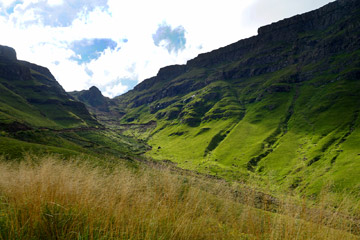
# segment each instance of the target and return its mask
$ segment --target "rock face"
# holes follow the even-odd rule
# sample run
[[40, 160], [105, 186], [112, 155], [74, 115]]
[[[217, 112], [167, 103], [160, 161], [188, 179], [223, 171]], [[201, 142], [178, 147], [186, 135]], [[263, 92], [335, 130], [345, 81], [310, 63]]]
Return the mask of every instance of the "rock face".
[[16, 52], [13, 48], [5, 46], [0, 45], [0, 56], [1, 58], [5, 58], [9, 60], [15, 60], [13, 61], [17, 60], [16, 53]]
[[[295, 16], [260, 28], [258, 30], [258, 35], [244, 40], [239, 41], [230, 45], [208, 53], [201, 54], [193, 60], [188, 61], [187, 68], [198, 67], [208, 67], [220, 63], [242, 60], [247, 54], [255, 52], [261, 54], [277, 53], [284, 48], [279, 45], [284, 42], [286, 46], [291, 44], [293, 49], [286, 54], [295, 56], [298, 52], [302, 52], [307, 47], [318, 47], [319, 39], [316, 40], [305, 37], [299, 38], [302, 34], [309, 34], [311, 32], [323, 31], [336, 23], [338, 26], [333, 31], [347, 30], [348, 31], [358, 31], [359, 27], [358, 21], [353, 22], [350, 19], [354, 17], [354, 11], [359, 8], [360, 4], [359, 0], [341, 0], [329, 4], [319, 9], [300, 15]], [[275, 59], [275, 56], [270, 54], [261, 59], [254, 59], [246, 64], [254, 64], [254, 60], [263, 63], [269, 63], [272, 61], [277, 61], [285, 58], [287, 56], [281, 55]], [[358, 46], [359, 40], [353, 33], [351, 38], [343, 39], [342, 46], [352, 45], [354, 49]], [[319, 46], [325, 52], [329, 52], [327, 48], [331, 48], [331, 44]], [[278, 43], [277, 49], [267, 49], [271, 43]], [[292, 61], [316, 60], [314, 59], [307, 59], [296, 58]], [[282, 62], [282, 66], [285, 64], [291, 64], [288, 62]], [[323, 57], [318, 55], [310, 57]]]
[[[299, 32], [316, 31], [323, 30], [330, 26], [330, 25], [339, 23], [345, 16], [350, 16], [354, 9], [359, 7], [360, 4], [358, 0], [338, 0], [323, 7], [317, 10], [312, 11], [304, 14], [295, 16], [266, 26], [260, 27], [258, 31], [260, 37], [266, 34], [270, 34], [274, 37], [281, 38], [293, 38], [295, 32]], [[283, 33], [280, 35], [275, 35], [280, 32]]]
[[173, 66], [168, 66], [160, 69], [156, 77], [148, 79], [149, 80], [144, 81], [136, 86], [135, 86], [134, 90], [142, 91], [151, 87], [156, 83], [160, 81], [171, 79], [172, 79], [182, 74], [186, 71], [186, 66], [184, 65], [171, 65]]

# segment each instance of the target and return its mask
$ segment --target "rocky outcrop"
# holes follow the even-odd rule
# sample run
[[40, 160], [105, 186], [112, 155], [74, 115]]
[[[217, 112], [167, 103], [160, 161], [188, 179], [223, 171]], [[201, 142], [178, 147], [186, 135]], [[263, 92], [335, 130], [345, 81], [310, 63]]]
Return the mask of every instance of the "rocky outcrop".
[[160, 69], [157, 75], [158, 78], [165, 79], [171, 79], [176, 77], [182, 74], [186, 71], [186, 66], [184, 65], [171, 65], [173, 66], [168, 66]]
[[[20, 61], [16, 59], [16, 53], [14, 49], [9, 47], [4, 46], [0, 46], [0, 60], [3, 64], [0, 65], [0, 77], [9, 80], [13, 80], [30, 81], [35, 78], [44, 85], [38, 86], [32, 86], [35, 88], [43, 88], [43, 90], [48, 90], [49, 87], [56, 91], [60, 94], [67, 98], [68, 97], [61, 85], [57, 82], [55, 78], [47, 68], [31, 63], [24, 61]], [[7, 86], [11, 88], [10, 84]]]
[[160, 69], [156, 77], [153, 77], [145, 80], [139, 84], [133, 89], [136, 91], [142, 91], [150, 88], [154, 86], [154, 84], [165, 80], [172, 79], [182, 74], [186, 71], [186, 66], [184, 65], [172, 65]]
[[13, 60], [16, 61], [17, 59], [16, 52], [13, 48], [5, 46], [0, 45], [0, 58], [4, 58], [9, 60]]
[[16, 64], [18, 63], [13, 61], [8, 61], [10, 60], [6, 58], [0, 58], [0, 62], [7, 63], [5, 64], [0, 64], [0, 77], [10, 80], [18, 80], [27, 81], [31, 80], [32, 76], [29, 68], [20, 64]]

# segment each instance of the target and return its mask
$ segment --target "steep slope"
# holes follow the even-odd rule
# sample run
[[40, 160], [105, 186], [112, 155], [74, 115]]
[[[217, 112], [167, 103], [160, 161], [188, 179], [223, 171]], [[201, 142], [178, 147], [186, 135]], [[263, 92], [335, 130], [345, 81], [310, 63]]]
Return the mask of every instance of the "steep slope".
[[[253, 172], [284, 187], [315, 194], [326, 181], [334, 182], [333, 189], [356, 188], [360, 177], [359, 127], [360, 95], [360, 0], [339, 0], [314, 11], [300, 15], [260, 28], [258, 35], [208, 53], [200, 55], [186, 64], [171, 66], [161, 69], [155, 77], [143, 81], [131, 91], [114, 99], [121, 112], [126, 113], [121, 119], [124, 132], [146, 139], [153, 148], [148, 154], [155, 159], [174, 161], [182, 167], [241, 180]], [[143, 131], [143, 126], [151, 126], [150, 130]]]
[[[38, 153], [48, 152], [68, 155], [87, 154], [91, 155], [98, 154], [107, 154], [125, 157], [143, 152], [146, 148], [144, 144], [136, 141], [131, 138], [120, 135], [116, 132], [105, 129], [89, 112], [84, 104], [76, 100], [65, 91], [55, 79], [48, 69], [28, 62], [17, 60], [15, 50], [4, 46], [0, 46], [0, 154], [12, 158], [21, 157], [23, 153], [28, 151]], [[90, 95], [89, 104], [93, 103]]]
[[31, 126], [60, 128], [64, 127], [99, 126], [98, 122], [89, 113], [83, 103], [73, 100], [63, 89], [55, 79], [48, 69], [28, 62], [16, 60], [16, 51], [8, 47], [0, 46], [0, 88], [1, 94], [0, 105], [0, 122], [4, 124], [10, 124], [15, 122]]

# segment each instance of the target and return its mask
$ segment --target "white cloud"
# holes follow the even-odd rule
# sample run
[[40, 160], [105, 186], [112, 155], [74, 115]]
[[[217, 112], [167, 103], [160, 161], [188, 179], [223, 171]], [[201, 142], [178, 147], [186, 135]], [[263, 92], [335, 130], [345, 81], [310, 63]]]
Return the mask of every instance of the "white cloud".
[[[226, 0], [222, 1], [212, 0], [185, 0], [178, 2], [167, 0], [155, 0], [151, 1], [143, 0], [124, 1], [114, 0], [82, 0], [78, 1], [66, 0], [26, 0], [22, 3], [18, 3], [11, 14], [4, 16], [0, 16], [0, 28], [4, 33], [0, 40], [0, 44], [14, 47], [17, 51], [19, 59], [23, 59], [48, 67], [63, 87], [68, 91], [86, 89], [95, 84], [106, 95], [112, 97], [130, 89], [126, 81], [133, 80], [138, 82], [155, 75], [161, 67], [173, 64], [184, 64], [188, 60], [195, 57], [200, 53], [218, 48], [252, 35], [256, 34], [258, 25], [281, 19], [295, 13], [313, 9], [320, 6], [313, 1], [307, 0], [289, 4], [296, 1], [276, 0]], [[118, 47], [112, 50], [108, 49], [103, 52], [100, 57], [88, 63], [80, 63], [71, 59], [77, 54], [69, 47], [73, 41], [94, 38], [109, 38], [116, 42]], [[186, 46], [181, 51], [169, 53], [166, 48], [155, 46], [152, 36], [164, 21], [174, 29], [180, 26], [185, 29]], [[11, 0], [7, 1], [0, 0], [0, 6], [6, 9], [16, 2]], [[319, 0], [324, 4], [329, 0]]]
[[68, 91], [81, 90], [85, 88], [89, 88], [91, 85], [91, 81], [90, 77], [86, 72], [83, 66], [77, 64], [72, 61], [70, 61], [65, 59], [59, 64], [53, 63], [49, 65], [48, 65], [51, 71], [56, 78], [64, 88], [64, 89]]
[[49, 0], [47, 1], [48, 5], [53, 6], [58, 6], [63, 4], [65, 2], [62, 0]]
[[104, 95], [109, 96], [115, 96], [119, 94], [124, 93], [127, 89], [128, 91], [128, 87], [123, 85], [122, 83], [119, 83], [111, 86], [107, 86], [103, 92]]

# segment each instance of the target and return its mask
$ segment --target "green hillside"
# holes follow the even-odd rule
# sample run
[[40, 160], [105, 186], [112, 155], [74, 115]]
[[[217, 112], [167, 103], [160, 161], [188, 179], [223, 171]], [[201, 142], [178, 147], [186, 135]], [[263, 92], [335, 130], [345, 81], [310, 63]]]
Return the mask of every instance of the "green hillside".
[[293, 190], [310, 194], [317, 193], [324, 184], [332, 183], [334, 191], [345, 189], [358, 189], [360, 174], [360, 148], [359, 127], [360, 93], [360, 6], [359, 1], [337, 1], [317, 10], [260, 28], [257, 36], [243, 40], [223, 48], [201, 55], [184, 65], [169, 66], [160, 70], [157, 76], [143, 81], [131, 91], [112, 100], [124, 115], [119, 123], [111, 124], [113, 128], [122, 129], [124, 133], [144, 139], [153, 147], [146, 155], [158, 160], [169, 160], [176, 163], [181, 167], [227, 178], [244, 181], [250, 175], [260, 176], [266, 182], [275, 183], [285, 190]]
[[95, 126], [99, 125], [96, 119], [92, 118], [84, 104], [74, 101], [63, 89], [48, 70], [43, 67], [23, 61], [19, 61], [15, 58], [12, 59], [4, 55], [0, 57], [0, 89], [1, 97], [0, 102], [1, 106], [0, 113], [0, 122], [6, 124], [17, 122], [26, 125], [57, 128], [70, 127], [74, 127]]
[[21, 158], [24, 153], [32, 152], [38, 154], [54, 153], [69, 156], [84, 154], [93, 156], [106, 154], [120, 156], [126, 158], [139, 154], [145, 151], [147, 147], [143, 144], [133, 139], [108, 130], [91, 115], [85, 105], [66, 93], [53, 76], [48, 69], [31, 63], [17, 60], [15, 50], [4, 46], [0, 46], [0, 154], [10, 158]]

